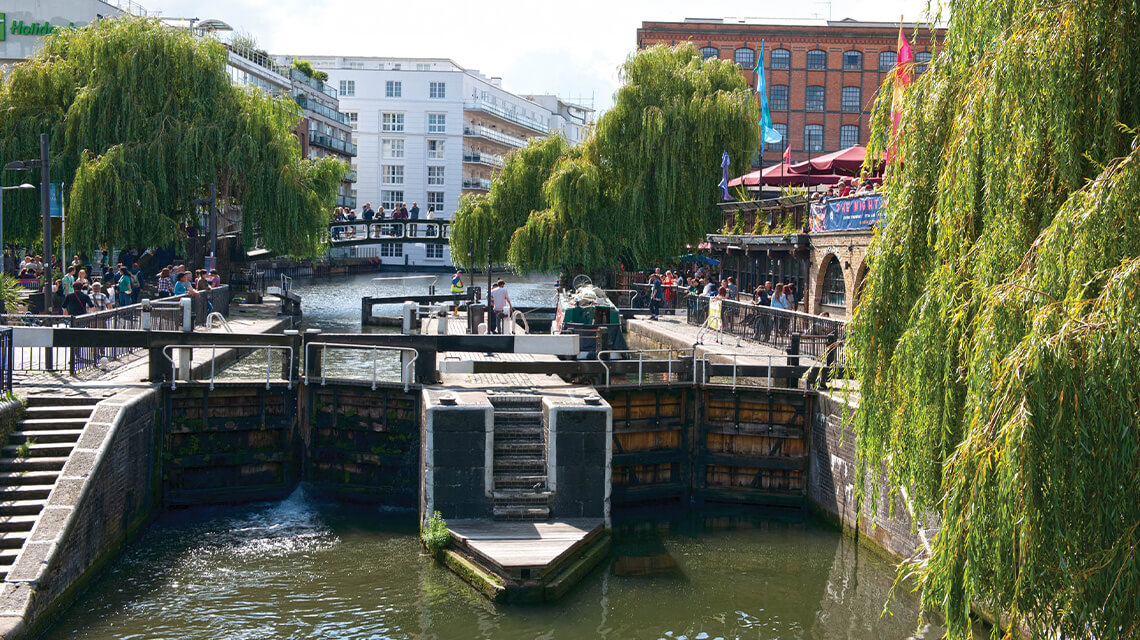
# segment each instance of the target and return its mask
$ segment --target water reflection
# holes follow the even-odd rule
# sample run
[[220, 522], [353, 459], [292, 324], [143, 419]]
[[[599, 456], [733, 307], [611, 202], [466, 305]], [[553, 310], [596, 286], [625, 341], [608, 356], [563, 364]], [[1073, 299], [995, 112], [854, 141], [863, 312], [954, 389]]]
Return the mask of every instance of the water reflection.
[[613, 560], [595, 571], [559, 604], [539, 606], [492, 605], [445, 569], [421, 555], [412, 522], [373, 509], [316, 502], [300, 490], [284, 502], [223, 509], [199, 509], [169, 513], [140, 538], [47, 633], [48, 639], [173, 638], [344, 638], [623, 638], [821, 638], [939, 638], [940, 628], [915, 629], [917, 617], [913, 599], [905, 596], [893, 605], [894, 617], [879, 617], [895, 573], [831, 529], [795, 513], [746, 510], [635, 514], [616, 523]]

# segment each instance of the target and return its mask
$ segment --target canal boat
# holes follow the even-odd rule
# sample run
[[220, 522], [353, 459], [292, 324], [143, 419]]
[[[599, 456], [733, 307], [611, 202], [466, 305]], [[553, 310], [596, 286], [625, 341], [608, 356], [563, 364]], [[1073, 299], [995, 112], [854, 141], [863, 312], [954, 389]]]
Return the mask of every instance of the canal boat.
[[580, 336], [580, 350], [577, 360], [597, 359], [599, 330], [605, 336], [601, 351], [628, 349], [622, 330], [620, 311], [601, 288], [594, 285], [588, 276], [580, 275], [574, 278], [571, 289], [559, 289], [555, 318], [551, 328], [551, 334], [576, 334]]

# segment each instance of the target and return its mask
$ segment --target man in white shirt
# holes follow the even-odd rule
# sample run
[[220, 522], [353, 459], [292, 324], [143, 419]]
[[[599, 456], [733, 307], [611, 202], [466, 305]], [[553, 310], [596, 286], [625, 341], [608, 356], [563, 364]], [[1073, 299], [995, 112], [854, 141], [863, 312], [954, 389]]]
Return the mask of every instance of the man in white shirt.
[[514, 307], [512, 303], [505, 287], [505, 281], [500, 278], [490, 292], [489, 295], [493, 310], [491, 321], [488, 324], [488, 333], [502, 333], [502, 318], [506, 315], [508, 307]]

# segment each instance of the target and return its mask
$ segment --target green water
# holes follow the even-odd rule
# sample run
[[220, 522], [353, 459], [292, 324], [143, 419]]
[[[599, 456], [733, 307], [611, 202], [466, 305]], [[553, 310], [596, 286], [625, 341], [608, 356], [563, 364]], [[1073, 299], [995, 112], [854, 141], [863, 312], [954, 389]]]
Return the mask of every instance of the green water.
[[542, 606], [506, 606], [489, 603], [444, 568], [422, 555], [409, 517], [360, 506], [343, 506], [314, 501], [302, 489], [283, 502], [222, 509], [201, 509], [168, 513], [152, 526], [58, 620], [46, 639], [239, 639], [536, 638], [757, 639], [938, 638], [942, 629], [918, 626], [914, 600], [907, 596], [892, 603], [893, 615], [880, 616], [894, 577], [893, 570], [840, 534], [795, 512], [743, 511], [651, 512], [652, 519], [618, 518], [613, 555], [560, 603]]

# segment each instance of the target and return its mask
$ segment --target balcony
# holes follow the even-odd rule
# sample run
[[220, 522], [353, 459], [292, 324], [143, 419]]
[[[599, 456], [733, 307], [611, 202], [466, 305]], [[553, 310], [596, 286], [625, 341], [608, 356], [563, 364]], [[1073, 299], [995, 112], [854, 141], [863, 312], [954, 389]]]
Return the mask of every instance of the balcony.
[[481, 125], [464, 124], [464, 135], [470, 137], [478, 137], [493, 141], [506, 146], [518, 148], [525, 147], [527, 143], [526, 139], [505, 134], [498, 131]]
[[357, 201], [355, 197], [349, 196], [338, 195], [337, 200], [337, 206], [350, 208], [355, 209]]
[[333, 99], [339, 99], [337, 91], [323, 82], [314, 78], [311, 78], [296, 68], [290, 68], [290, 78], [295, 81], [302, 83], [320, 92]]
[[318, 146], [327, 150], [354, 157], [357, 153], [357, 145], [314, 131], [309, 131], [309, 141], [310, 145]]
[[508, 121], [530, 129], [538, 133], [545, 134], [549, 133], [549, 125], [536, 118], [528, 117], [495, 104], [479, 99], [471, 99], [464, 102], [464, 109], [470, 111], [478, 111], [491, 114]]
[[298, 105], [304, 109], [340, 123], [347, 126], [351, 126], [347, 115], [346, 115], [308, 98], [304, 93], [300, 93], [294, 98]]
[[502, 168], [505, 159], [501, 156], [472, 150], [464, 150], [463, 155], [463, 163], [480, 164], [497, 168]]
[[342, 182], [351, 183], [357, 182], [358, 176], [356, 171], [352, 169], [348, 169], [345, 173], [344, 177], [342, 178]]
[[491, 185], [491, 181], [487, 179], [477, 178], [471, 178], [465, 177], [462, 182], [462, 188], [465, 190], [474, 190], [489, 191]]

